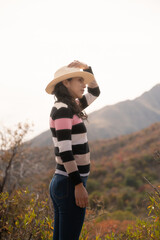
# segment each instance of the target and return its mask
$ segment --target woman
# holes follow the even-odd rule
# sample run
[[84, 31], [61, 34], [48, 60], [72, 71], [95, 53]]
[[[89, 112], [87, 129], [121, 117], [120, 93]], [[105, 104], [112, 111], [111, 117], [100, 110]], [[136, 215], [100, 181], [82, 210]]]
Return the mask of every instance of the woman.
[[[95, 80], [92, 70], [88, 65], [78, 61], [74, 61], [67, 66], [61, 68], [56, 72], [53, 80], [47, 85], [46, 90], [47, 93], [55, 95], [56, 101], [51, 111], [50, 118], [50, 127], [52, 134], [55, 150], [56, 170], [50, 184], [50, 194], [53, 202], [54, 210], [54, 229], [53, 240], [78, 240], [80, 235], [85, 215], [85, 211], [88, 204], [88, 194], [86, 188], [86, 183], [90, 168], [90, 156], [87, 137], [86, 128], [83, 122], [88, 116], [82, 111], [95, 100], [100, 94], [99, 88]], [[84, 95], [83, 94], [87, 83], [88, 87], [88, 93]]]

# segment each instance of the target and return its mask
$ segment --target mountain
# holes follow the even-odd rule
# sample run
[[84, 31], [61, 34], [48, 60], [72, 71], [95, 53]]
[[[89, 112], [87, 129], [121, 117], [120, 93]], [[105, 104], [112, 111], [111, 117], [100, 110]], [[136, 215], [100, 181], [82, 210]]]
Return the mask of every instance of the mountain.
[[88, 137], [90, 140], [99, 139], [111, 138], [122, 135], [131, 133], [142, 129], [156, 122], [160, 122], [160, 84], [158, 84], [149, 91], [144, 93], [139, 97], [133, 100], [128, 100], [115, 104], [116, 105], [107, 106], [97, 111], [90, 114], [89, 117], [89, 124], [87, 124], [88, 132]]
[[[87, 127], [88, 131], [88, 139], [90, 140], [106, 139], [115, 137], [135, 132], [144, 128], [152, 124], [160, 121], [160, 84], [158, 84], [151, 89], [151, 90], [144, 93], [139, 97], [138, 97], [133, 100], [128, 100], [112, 105], [108, 105], [97, 111], [95, 111], [89, 114], [88, 122], [85, 123]], [[50, 129], [31, 140], [30, 144], [34, 147], [35, 146], [47, 146], [52, 144]]]
[[52, 131], [48, 130], [35, 137], [31, 140], [26, 143], [28, 144], [32, 147], [42, 147], [49, 146], [53, 144], [51, 132]]

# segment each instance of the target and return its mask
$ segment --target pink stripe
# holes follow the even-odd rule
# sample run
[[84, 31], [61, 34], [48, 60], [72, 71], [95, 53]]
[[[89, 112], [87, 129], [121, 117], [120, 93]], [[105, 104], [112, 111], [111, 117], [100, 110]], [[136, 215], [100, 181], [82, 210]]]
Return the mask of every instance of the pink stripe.
[[50, 117], [49, 122], [49, 124], [51, 128], [55, 128], [54, 120]]
[[78, 124], [82, 122], [82, 118], [81, 120], [77, 115], [74, 115], [73, 118], [73, 125], [74, 125]]
[[72, 119], [66, 118], [63, 118], [55, 120], [55, 126], [56, 130], [68, 129], [72, 129]]

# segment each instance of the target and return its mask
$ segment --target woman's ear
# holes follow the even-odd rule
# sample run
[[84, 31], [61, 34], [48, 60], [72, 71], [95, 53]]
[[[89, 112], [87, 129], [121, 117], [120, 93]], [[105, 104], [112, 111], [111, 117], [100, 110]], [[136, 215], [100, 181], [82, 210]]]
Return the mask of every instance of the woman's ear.
[[69, 85], [69, 81], [67, 80], [63, 80], [62, 82], [67, 89]]

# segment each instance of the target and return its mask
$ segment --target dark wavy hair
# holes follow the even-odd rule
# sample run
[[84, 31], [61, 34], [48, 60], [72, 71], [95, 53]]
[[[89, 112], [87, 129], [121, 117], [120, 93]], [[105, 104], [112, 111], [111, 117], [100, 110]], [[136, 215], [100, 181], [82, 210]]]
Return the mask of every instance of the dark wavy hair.
[[[68, 90], [62, 82], [59, 82], [55, 87], [52, 93], [55, 97], [56, 98], [56, 102], [62, 102], [68, 105], [68, 106], [71, 110], [73, 114], [75, 114], [79, 117], [84, 120], [87, 120], [88, 117], [86, 113], [83, 111], [82, 110], [81, 104], [77, 104], [75, 100], [70, 94]], [[71, 79], [73, 78], [70, 78], [66, 80], [70, 81], [73, 80]]]

